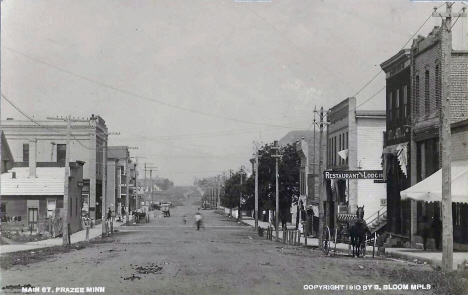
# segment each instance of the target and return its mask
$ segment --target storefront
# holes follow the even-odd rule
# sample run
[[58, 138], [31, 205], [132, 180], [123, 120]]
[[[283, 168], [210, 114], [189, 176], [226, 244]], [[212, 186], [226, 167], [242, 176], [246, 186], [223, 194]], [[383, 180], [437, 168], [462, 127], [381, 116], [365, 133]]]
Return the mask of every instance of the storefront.
[[[413, 186], [401, 192], [401, 200], [411, 199], [414, 214], [411, 215], [412, 231], [411, 242], [413, 247], [422, 240], [418, 231], [423, 220], [430, 223], [437, 217], [443, 220], [441, 212], [442, 186], [442, 171], [441, 169], [429, 177]], [[453, 229], [453, 239], [454, 249], [468, 251], [468, 161], [453, 161], [451, 164], [451, 185], [452, 207]], [[433, 236], [430, 242], [429, 248], [433, 248]]]

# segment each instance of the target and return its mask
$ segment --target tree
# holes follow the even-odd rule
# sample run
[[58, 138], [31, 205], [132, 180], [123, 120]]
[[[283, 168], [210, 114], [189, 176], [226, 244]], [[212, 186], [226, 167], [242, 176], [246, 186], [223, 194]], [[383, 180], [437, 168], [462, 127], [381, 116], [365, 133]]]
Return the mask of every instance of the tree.
[[[279, 161], [279, 199], [280, 215], [288, 216], [291, 205], [297, 202], [299, 191], [300, 165], [300, 159], [296, 152], [294, 145], [288, 145], [280, 149], [280, 153], [282, 157]], [[268, 144], [259, 149], [259, 164], [258, 168], [259, 194], [259, 208], [266, 210], [275, 210], [276, 206], [276, 181], [275, 177], [276, 169], [276, 159], [271, 156], [277, 152], [272, 149], [273, 144]], [[245, 209], [253, 209], [255, 202], [255, 175], [252, 175], [245, 183], [244, 189]]]

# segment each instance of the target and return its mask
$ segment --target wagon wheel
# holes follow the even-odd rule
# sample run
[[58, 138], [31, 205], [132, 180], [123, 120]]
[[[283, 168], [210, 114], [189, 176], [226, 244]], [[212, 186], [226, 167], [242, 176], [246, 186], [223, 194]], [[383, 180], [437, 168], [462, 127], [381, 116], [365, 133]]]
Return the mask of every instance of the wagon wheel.
[[328, 226], [323, 230], [322, 237], [322, 249], [326, 255], [328, 255], [330, 251], [330, 241], [331, 239], [329, 227]]

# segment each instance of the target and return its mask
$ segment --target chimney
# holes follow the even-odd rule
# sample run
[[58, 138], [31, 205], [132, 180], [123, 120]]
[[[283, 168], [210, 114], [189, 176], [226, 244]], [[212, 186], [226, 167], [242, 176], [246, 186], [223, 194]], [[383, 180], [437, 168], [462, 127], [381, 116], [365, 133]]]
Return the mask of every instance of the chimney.
[[35, 178], [36, 176], [36, 169], [37, 163], [36, 165], [37, 159], [37, 139], [30, 139], [29, 142], [29, 177], [31, 178]]

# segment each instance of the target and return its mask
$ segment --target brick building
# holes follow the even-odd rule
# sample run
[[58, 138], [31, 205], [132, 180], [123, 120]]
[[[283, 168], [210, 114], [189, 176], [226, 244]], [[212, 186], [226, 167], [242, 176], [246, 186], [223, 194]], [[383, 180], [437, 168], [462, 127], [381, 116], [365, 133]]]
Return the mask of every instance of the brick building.
[[[429, 178], [440, 170], [442, 153], [440, 143], [440, 124], [441, 100], [443, 96], [442, 81], [442, 74], [445, 70], [443, 60], [444, 54], [442, 40], [443, 30], [439, 27], [434, 27], [427, 37], [419, 36], [413, 42], [411, 49], [411, 119], [410, 162], [410, 184], [416, 188], [416, 184], [420, 183], [424, 186], [425, 180], [429, 181], [428, 185], [440, 180]], [[450, 103], [452, 138], [452, 167], [459, 167], [465, 165], [463, 161], [468, 160], [466, 149], [468, 109], [468, 51], [460, 51], [452, 50], [451, 83], [450, 87], [451, 91]], [[409, 200], [411, 209], [410, 234], [412, 248], [422, 243], [422, 239], [419, 235], [418, 229], [425, 218], [430, 221], [436, 217], [440, 217], [441, 206], [439, 201], [429, 202], [423, 197]], [[466, 203], [453, 203], [454, 221], [454, 247], [460, 249], [466, 249], [468, 244], [468, 227], [466, 211]], [[400, 194], [406, 197], [415, 188], [411, 187]], [[460, 224], [456, 224], [458, 220], [464, 220]], [[433, 239], [428, 247], [433, 247]]]
[[390, 233], [395, 237], [400, 236], [402, 239], [409, 240], [410, 234], [410, 201], [401, 201], [400, 192], [410, 187], [410, 168], [408, 157], [410, 154], [409, 147], [409, 143], [411, 139], [411, 51], [405, 48], [384, 62], [380, 65], [382, 69], [386, 74], [386, 130], [384, 140], [384, 147], [382, 155], [384, 178], [386, 180], [387, 200], [387, 224], [386, 231]]
[[[106, 123], [101, 117], [93, 115], [88, 122], [79, 122], [73, 123], [71, 129], [72, 135], [70, 143], [70, 161], [72, 162], [77, 160], [85, 162], [83, 169], [84, 186], [82, 190], [84, 206], [88, 206], [91, 218], [100, 219], [101, 215], [102, 182], [103, 164], [103, 156], [102, 149], [107, 131]], [[29, 143], [30, 139], [37, 139], [37, 162], [52, 162], [65, 163], [66, 145], [66, 130], [67, 126], [66, 122], [49, 120], [37, 121], [40, 125], [34, 123], [30, 121], [8, 119], [1, 122], [1, 126], [10, 147], [13, 157], [13, 162], [22, 162], [27, 163], [29, 160]]]

